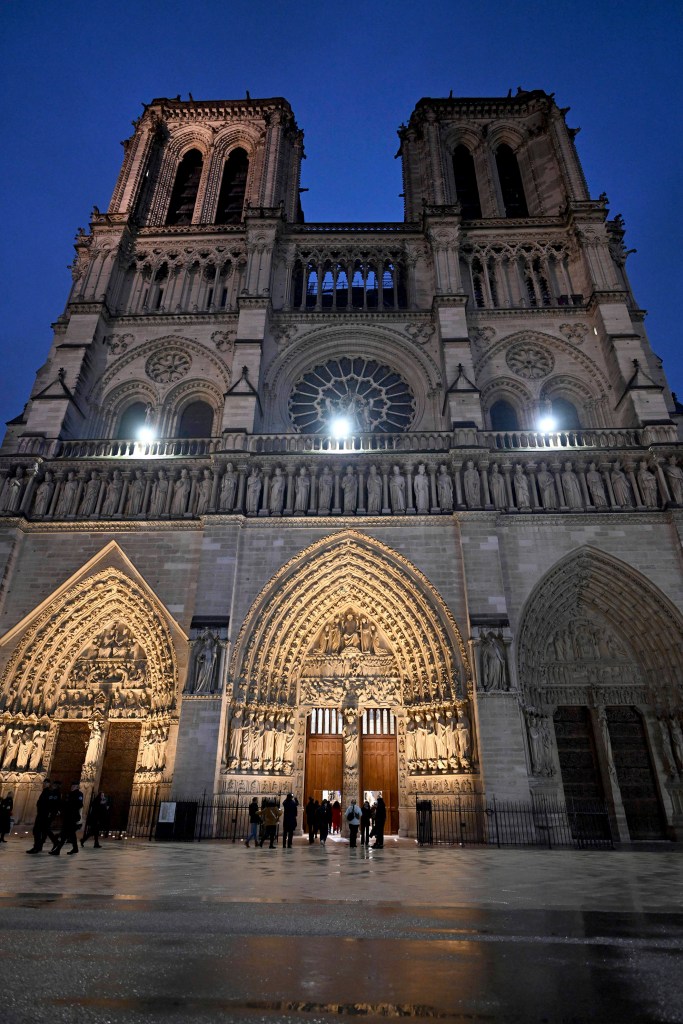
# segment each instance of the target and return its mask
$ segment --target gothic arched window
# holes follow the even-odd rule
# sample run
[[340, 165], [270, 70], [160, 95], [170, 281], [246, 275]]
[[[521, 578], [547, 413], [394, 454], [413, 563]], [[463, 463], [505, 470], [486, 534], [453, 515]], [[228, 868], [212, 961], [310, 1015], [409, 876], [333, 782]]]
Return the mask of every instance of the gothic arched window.
[[185, 154], [177, 168], [175, 183], [172, 191], [166, 223], [168, 225], [188, 225], [192, 222], [203, 166], [203, 157], [199, 150], [193, 148]]
[[135, 402], [126, 408], [120, 418], [116, 434], [116, 439], [122, 440], [135, 439], [139, 431], [145, 424], [147, 405], [143, 402]]
[[528, 217], [528, 209], [524, 192], [521, 175], [516, 155], [508, 144], [501, 144], [496, 151], [496, 163], [506, 217], [513, 218]]
[[563, 398], [556, 398], [552, 400], [552, 414], [556, 424], [556, 430], [563, 431], [580, 429], [581, 425], [578, 413], [576, 407], [569, 401]]
[[242, 219], [249, 164], [248, 157], [245, 151], [240, 147], [231, 152], [224, 166], [215, 222], [217, 224], [239, 224]]
[[198, 400], [187, 405], [181, 414], [176, 436], [180, 438], [207, 438], [212, 436], [214, 415], [212, 407], [204, 401]]
[[515, 431], [519, 429], [517, 413], [511, 404], [505, 400], [503, 399], [497, 401], [491, 406], [489, 414], [492, 430], [501, 431]]
[[472, 155], [467, 147], [461, 144], [456, 147], [453, 154], [453, 166], [457, 199], [460, 204], [462, 219], [480, 219], [482, 215], [474, 161]]

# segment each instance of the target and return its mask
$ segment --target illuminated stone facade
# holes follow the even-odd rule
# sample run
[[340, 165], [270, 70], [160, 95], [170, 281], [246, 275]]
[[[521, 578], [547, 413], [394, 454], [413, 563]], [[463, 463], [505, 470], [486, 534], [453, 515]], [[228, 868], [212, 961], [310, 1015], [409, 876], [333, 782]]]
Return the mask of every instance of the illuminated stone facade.
[[680, 567], [683, 466], [677, 410], [626, 279], [622, 218], [608, 218], [606, 196], [590, 200], [564, 112], [542, 91], [505, 98], [421, 100], [399, 133], [406, 219], [401, 223], [305, 224], [298, 204], [303, 136], [284, 99], [205, 102], [155, 99], [136, 123], [109, 209], [77, 233], [72, 292], [25, 410], [9, 425], [0, 457], [0, 785], [28, 820], [45, 773], [79, 773], [84, 787], [112, 790], [120, 801], [204, 792], [265, 795], [325, 788], [349, 797], [380, 788], [390, 795], [392, 827], [414, 834], [416, 797], [479, 794], [522, 801], [536, 796], [605, 798], [620, 839], [679, 836], [683, 822], [683, 580]]

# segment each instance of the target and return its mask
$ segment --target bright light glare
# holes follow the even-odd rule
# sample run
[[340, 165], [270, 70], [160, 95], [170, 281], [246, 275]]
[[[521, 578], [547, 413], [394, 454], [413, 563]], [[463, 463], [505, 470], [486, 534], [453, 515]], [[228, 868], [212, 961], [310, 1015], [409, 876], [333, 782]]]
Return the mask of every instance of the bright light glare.
[[538, 423], [538, 429], [543, 432], [551, 432], [555, 430], [557, 425], [556, 420], [551, 416], [545, 416], [540, 419]]
[[137, 440], [142, 443], [149, 444], [155, 440], [155, 435], [153, 430], [148, 426], [141, 426], [137, 433]]
[[338, 440], [342, 440], [348, 437], [351, 432], [351, 423], [349, 419], [345, 417], [338, 417], [331, 422], [330, 429], [333, 437]]

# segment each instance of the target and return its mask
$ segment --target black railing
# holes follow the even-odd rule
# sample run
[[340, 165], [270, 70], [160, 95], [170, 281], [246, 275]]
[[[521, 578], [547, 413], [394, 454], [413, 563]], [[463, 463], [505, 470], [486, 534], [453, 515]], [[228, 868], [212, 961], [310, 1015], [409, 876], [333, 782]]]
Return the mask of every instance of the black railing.
[[566, 804], [541, 797], [529, 802], [503, 802], [482, 797], [443, 797], [436, 799], [416, 799], [417, 837], [419, 845], [439, 844], [465, 846], [572, 848], [612, 848], [613, 844], [608, 812], [603, 802], [568, 800]]
[[[246, 837], [249, 832], [249, 816], [248, 809], [250, 798], [219, 794], [194, 798], [182, 797], [144, 800], [131, 803], [126, 830], [120, 833], [121, 837], [153, 840], [197, 841], [217, 839], [235, 842]], [[274, 800], [281, 806], [281, 797], [264, 797], [265, 801]]]

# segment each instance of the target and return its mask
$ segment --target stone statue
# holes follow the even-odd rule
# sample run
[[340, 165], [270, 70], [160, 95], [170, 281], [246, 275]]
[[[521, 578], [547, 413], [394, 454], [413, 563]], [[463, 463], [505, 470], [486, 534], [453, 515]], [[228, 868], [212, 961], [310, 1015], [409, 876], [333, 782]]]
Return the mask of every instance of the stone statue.
[[513, 476], [514, 487], [517, 507], [521, 509], [530, 509], [530, 494], [528, 481], [520, 464], [516, 464]]
[[131, 516], [141, 515], [145, 492], [145, 483], [142, 470], [136, 470], [134, 477], [129, 486], [126, 504], [126, 515]]
[[219, 500], [219, 506], [222, 511], [230, 511], [234, 508], [238, 479], [232, 463], [228, 463], [222, 479]]
[[278, 515], [282, 513], [284, 502], [285, 480], [280, 467], [276, 467], [270, 484], [269, 503], [269, 508], [271, 515]]
[[377, 472], [377, 468], [374, 464], [369, 467], [367, 482], [367, 511], [368, 515], [377, 515], [381, 513], [382, 503], [382, 481]]
[[204, 629], [195, 643], [195, 651], [193, 689], [193, 693], [213, 693], [215, 671], [218, 655], [219, 646], [216, 638], [208, 629]]
[[471, 739], [469, 718], [463, 708], [459, 713], [456, 728], [456, 743], [459, 760], [465, 765], [469, 762], [471, 751]]
[[406, 512], [405, 479], [400, 470], [399, 466], [395, 465], [392, 469], [392, 473], [389, 484], [392, 512], [397, 513]]
[[344, 713], [345, 723], [343, 740], [344, 746], [344, 771], [355, 771], [358, 767], [358, 751], [359, 747], [358, 724], [358, 717], [356, 711], [352, 709], [346, 709]]
[[262, 487], [262, 482], [259, 471], [256, 467], [253, 467], [249, 476], [247, 483], [246, 506], [247, 514], [253, 515], [257, 515], [259, 510], [259, 503]]
[[82, 498], [78, 512], [80, 516], [87, 517], [95, 514], [100, 488], [100, 482], [98, 472], [92, 471], [89, 478], [84, 487]]
[[670, 732], [674, 757], [679, 774], [683, 775], [683, 733], [680, 722], [675, 715], [670, 718]]
[[553, 776], [553, 769], [550, 748], [550, 736], [547, 718], [530, 709], [527, 713], [527, 726], [533, 774], [539, 776]]
[[424, 514], [429, 512], [429, 481], [424, 464], [419, 464], [413, 483], [414, 489], [416, 510], [418, 514]]
[[24, 485], [23, 470], [21, 467], [17, 467], [14, 476], [10, 477], [6, 482], [3, 494], [3, 511], [9, 513], [13, 513], [19, 510]]
[[230, 767], [235, 767], [240, 762], [242, 743], [242, 737], [244, 725], [244, 713], [243, 709], [238, 707], [233, 712], [230, 724], [230, 733], [228, 763]]
[[683, 504], [683, 470], [677, 465], [676, 458], [673, 454], [669, 459], [665, 469], [666, 474], [674, 503], [679, 504]]
[[36, 491], [33, 513], [36, 516], [43, 516], [47, 514], [54, 491], [53, 475], [51, 471], [47, 470], [43, 479]]
[[166, 510], [168, 496], [169, 484], [165, 471], [160, 469], [152, 488], [150, 506], [150, 516], [157, 517], [163, 515]]
[[123, 481], [119, 470], [114, 470], [112, 477], [108, 482], [105, 496], [101, 511], [102, 516], [107, 517], [117, 513], [123, 487]]
[[55, 518], [64, 518], [71, 515], [75, 512], [74, 506], [79, 484], [74, 471], [69, 471], [66, 480], [63, 484], [62, 489], [57, 502], [55, 513]]
[[608, 503], [604, 485], [601, 473], [597, 470], [595, 462], [591, 462], [586, 476], [587, 484], [593, 504], [595, 508], [608, 508]]
[[206, 514], [210, 505], [212, 495], [213, 483], [211, 472], [208, 468], [204, 468], [203, 472], [197, 488], [195, 515], [200, 516]]
[[355, 514], [357, 506], [357, 498], [358, 484], [356, 475], [354, 473], [352, 466], [348, 465], [346, 469], [345, 473], [341, 481], [341, 486], [343, 493], [343, 508], [344, 514]]
[[544, 509], [557, 509], [557, 497], [554, 476], [548, 469], [546, 461], [544, 461], [540, 463], [540, 470], [537, 475], [537, 481], [539, 486], [542, 504]]
[[181, 471], [180, 476], [175, 482], [173, 486], [173, 496], [170, 510], [172, 515], [184, 515], [187, 510], [188, 499], [191, 491], [191, 481], [189, 477], [188, 470], [183, 468]]
[[319, 514], [329, 514], [330, 512], [333, 492], [334, 478], [328, 466], [324, 466], [319, 482], [318, 501], [318, 510]]
[[657, 483], [655, 475], [651, 472], [646, 461], [640, 461], [640, 468], [637, 477], [643, 503], [646, 507], [653, 508], [657, 508], [658, 504]]
[[285, 735], [284, 764], [287, 769], [291, 771], [293, 764], [293, 751], [295, 736], [295, 726], [292, 715], [286, 716]]
[[295, 514], [306, 514], [308, 510], [308, 506], [310, 494], [311, 482], [310, 478], [306, 471], [305, 467], [301, 467], [295, 482], [295, 499], [294, 510]]
[[660, 732], [663, 765], [666, 773], [670, 777], [676, 775], [676, 765], [671, 738], [668, 721], [665, 717], [659, 717], [658, 721]]
[[41, 767], [43, 755], [47, 737], [47, 730], [35, 730], [33, 737], [33, 746], [31, 751], [28, 768], [32, 771], [38, 771]]
[[569, 508], [578, 509], [583, 508], [583, 501], [579, 481], [577, 475], [573, 472], [572, 461], [567, 461], [564, 465], [564, 470], [561, 475], [562, 484], [566, 503]]
[[491, 468], [490, 481], [490, 490], [493, 503], [495, 508], [499, 510], [504, 510], [507, 506], [507, 497], [504, 477], [500, 474], [498, 466], [495, 462]]
[[442, 512], [449, 512], [453, 510], [453, 487], [452, 482], [445, 464], [441, 464], [437, 478], [437, 490], [439, 506]]
[[480, 482], [479, 473], [474, 467], [474, 460], [467, 460], [466, 464], [466, 468], [463, 474], [463, 486], [466, 503], [469, 508], [481, 507]]
[[501, 635], [490, 631], [482, 636], [481, 645], [482, 689], [487, 692], [496, 691], [508, 691], [510, 685], [505, 644]]
[[626, 476], [621, 467], [620, 461], [618, 459], [614, 464], [611, 474], [611, 480], [615, 501], [618, 506], [630, 508], [633, 504], [630, 485]]

